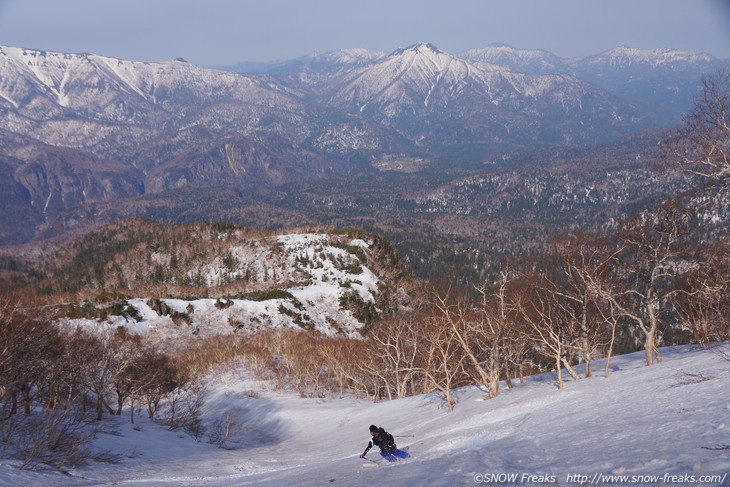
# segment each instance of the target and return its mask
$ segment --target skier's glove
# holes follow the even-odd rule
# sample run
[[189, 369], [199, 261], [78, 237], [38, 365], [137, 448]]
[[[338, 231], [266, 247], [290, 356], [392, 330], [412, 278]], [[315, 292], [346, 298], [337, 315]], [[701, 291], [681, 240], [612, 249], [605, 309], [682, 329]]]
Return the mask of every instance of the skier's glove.
[[364, 458], [364, 455], [362, 454], [361, 453], [360, 458]]

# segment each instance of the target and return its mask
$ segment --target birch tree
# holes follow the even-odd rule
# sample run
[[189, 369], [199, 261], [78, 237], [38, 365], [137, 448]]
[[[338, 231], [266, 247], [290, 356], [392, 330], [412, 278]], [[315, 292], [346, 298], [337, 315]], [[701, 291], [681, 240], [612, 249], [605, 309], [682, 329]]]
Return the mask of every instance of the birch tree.
[[450, 326], [442, 319], [435, 317], [426, 321], [421, 341], [424, 347], [424, 358], [423, 365], [418, 369], [432, 387], [442, 393], [447, 404], [448, 411], [452, 412], [457, 401], [452, 392], [454, 388], [464, 385], [468, 376], [465, 369], [466, 361], [466, 356]]
[[481, 383], [488, 392], [485, 397], [492, 398], [499, 395], [499, 382], [507, 367], [507, 349], [512, 343], [513, 330], [511, 312], [512, 307], [507, 295], [509, 286], [516, 278], [515, 274], [507, 271], [501, 274], [496, 284], [492, 286], [483, 285], [475, 287], [478, 296], [474, 301], [464, 297], [456, 298], [451, 296], [450, 290], [443, 294], [435, 296], [435, 305], [444, 321], [448, 326], [461, 347], [474, 375], [475, 382]]
[[613, 280], [594, 283], [596, 292], [612, 306], [618, 314], [631, 321], [642, 335], [647, 366], [663, 360], [658, 348], [660, 340], [660, 311], [677, 291], [673, 287], [680, 261], [684, 251], [682, 238], [688, 234], [688, 218], [686, 213], [680, 206], [671, 201], [662, 204], [650, 211], [636, 215], [629, 219], [617, 233], [618, 244], [612, 260]]
[[555, 290], [552, 283], [548, 280], [537, 276], [531, 276], [525, 280], [524, 292], [515, 302], [520, 315], [526, 326], [524, 328], [527, 338], [533, 342], [535, 351], [552, 361], [556, 371], [559, 389], [563, 389], [564, 385], [562, 370], [564, 366], [575, 381], [581, 378], [572, 367], [568, 355], [573, 343], [574, 337], [570, 330], [571, 317], [555, 297]]
[[596, 291], [596, 283], [605, 283], [613, 257], [611, 253], [606, 253], [598, 237], [582, 233], [574, 233], [566, 235], [558, 236], [555, 240], [557, 262], [555, 267], [556, 283], [552, 286], [555, 299], [564, 303], [566, 313], [572, 324], [572, 332], [576, 339], [569, 344], [585, 364], [585, 377], [592, 376], [592, 361], [597, 351], [615, 336], [615, 323], [601, 306], [603, 301]]

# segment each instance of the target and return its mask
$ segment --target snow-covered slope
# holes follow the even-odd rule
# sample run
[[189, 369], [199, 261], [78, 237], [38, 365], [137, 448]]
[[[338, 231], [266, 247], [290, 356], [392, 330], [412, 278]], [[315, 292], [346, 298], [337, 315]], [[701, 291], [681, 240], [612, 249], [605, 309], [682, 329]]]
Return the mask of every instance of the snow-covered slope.
[[[206, 421], [235, 409], [248, 428], [231, 443], [235, 450], [221, 450], [140, 419], [133, 429], [124, 416], [107, 420], [116, 433], [100, 435], [95, 446], [123, 454], [121, 464], [97, 464], [73, 470], [67, 474], [18, 471], [13, 462], [0, 467], [0, 485], [51, 486], [117, 485], [168, 487], [183, 485], [234, 486], [335, 485], [360, 486], [383, 485], [401, 486], [508, 485], [730, 485], [730, 462], [728, 429], [730, 425], [730, 362], [713, 351], [686, 346], [664, 351], [665, 364], [646, 367], [641, 353], [613, 358], [611, 374], [567, 383], [565, 390], [557, 390], [553, 373], [531, 377], [495, 399], [483, 400], [477, 388], [460, 389], [455, 412], [447, 414], [436, 395], [420, 396], [375, 404], [355, 399], [302, 399], [290, 394], [266, 392], [264, 385], [245, 380], [245, 376], [235, 372], [214, 379], [213, 394], [206, 407]], [[369, 439], [368, 424], [383, 426], [395, 436], [398, 446], [409, 452], [412, 458], [388, 465], [373, 451], [367, 456], [377, 463], [358, 459]]]

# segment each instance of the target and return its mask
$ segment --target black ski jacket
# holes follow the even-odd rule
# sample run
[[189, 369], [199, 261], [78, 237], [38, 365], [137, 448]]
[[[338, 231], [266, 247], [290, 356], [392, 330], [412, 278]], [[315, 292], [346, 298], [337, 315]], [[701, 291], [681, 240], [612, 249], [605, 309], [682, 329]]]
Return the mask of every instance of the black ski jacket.
[[392, 435], [388, 433], [381, 427], [374, 434], [363, 454], [364, 457], [373, 446], [378, 446], [381, 452], [385, 454], [391, 453], [396, 447], [394, 439]]

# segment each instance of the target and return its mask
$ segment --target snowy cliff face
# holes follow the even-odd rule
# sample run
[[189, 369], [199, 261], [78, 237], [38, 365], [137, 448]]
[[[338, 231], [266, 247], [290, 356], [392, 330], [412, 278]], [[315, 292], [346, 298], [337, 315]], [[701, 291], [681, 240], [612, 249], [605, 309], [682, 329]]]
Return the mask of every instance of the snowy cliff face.
[[[223, 296], [218, 298], [174, 298], [152, 299], [142, 296], [125, 301], [124, 308], [130, 305], [137, 310], [138, 317], [110, 316], [102, 326], [123, 327], [131, 332], [152, 337], [159, 343], [184, 336], [207, 336], [240, 332], [250, 332], [285, 327], [317, 331], [330, 336], [339, 335], [357, 337], [370, 318], [380, 312], [381, 287], [388, 282], [374, 273], [378, 266], [373, 243], [359, 238], [321, 233], [293, 233], [250, 239], [239, 236], [234, 231], [220, 241], [217, 250], [202, 258], [186, 257], [181, 246], [169, 249], [161, 248], [142, 258], [140, 252], [132, 252], [138, 257], [124, 257], [124, 263], [116, 267], [129, 283], [152, 268], [170, 287], [195, 284]], [[82, 319], [66, 319], [66, 325], [98, 327], [100, 322]], [[246, 292], [224, 293], [221, 289], [242, 288]]]

